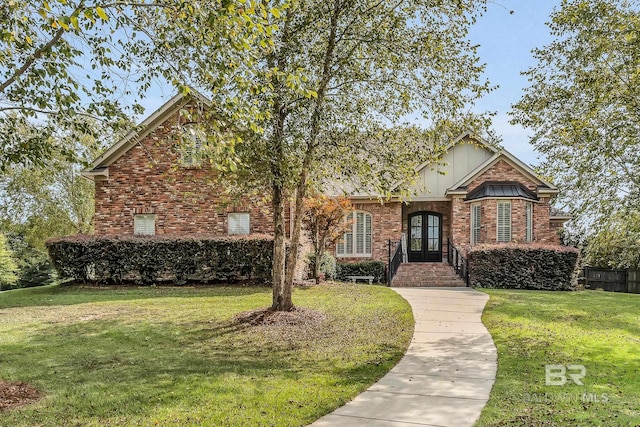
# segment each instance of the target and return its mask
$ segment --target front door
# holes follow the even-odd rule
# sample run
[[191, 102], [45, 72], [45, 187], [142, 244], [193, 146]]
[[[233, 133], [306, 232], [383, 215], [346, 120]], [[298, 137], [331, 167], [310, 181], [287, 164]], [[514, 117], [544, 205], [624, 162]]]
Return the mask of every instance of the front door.
[[409, 235], [409, 239], [408, 262], [442, 262], [442, 215], [432, 212], [418, 212], [410, 215], [408, 219]]

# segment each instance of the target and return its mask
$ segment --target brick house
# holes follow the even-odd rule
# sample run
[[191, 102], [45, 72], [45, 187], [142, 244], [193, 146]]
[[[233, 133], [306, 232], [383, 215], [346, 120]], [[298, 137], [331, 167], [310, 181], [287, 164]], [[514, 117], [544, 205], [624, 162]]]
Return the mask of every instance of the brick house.
[[[392, 199], [381, 203], [375, 195], [353, 195], [352, 228], [333, 249], [339, 261], [388, 260], [389, 242], [405, 241], [408, 263], [440, 263], [447, 259], [448, 243], [462, 250], [478, 243], [519, 242], [559, 243], [557, 231], [569, 217], [550, 209], [550, 200], [558, 194], [557, 188], [537, 175], [532, 169], [505, 150], [496, 148], [469, 132], [460, 136], [448, 146], [441, 166], [423, 164], [418, 169], [419, 179], [412, 189], [415, 195], [410, 201]], [[233, 205], [224, 204], [218, 187], [211, 181], [211, 172], [190, 162], [190, 154], [180, 150], [179, 139], [189, 137], [189, 122], [181, 112], [197, 104], [209, 104], [206, 99], [195, 93], [189, 96], [177, 95], [142, 122], [139, 126], [96, 159], [82, 174], [95, 182], [95, 212], [94, 227], [96, 235], [141, 234], [176, 234], [205, 233], [221, 235], [234, 234], [273, 233], [271, 206], [260, 197], [248, 197]], [[289, 216], [287, 211], [287, 234], [289, 230]]]

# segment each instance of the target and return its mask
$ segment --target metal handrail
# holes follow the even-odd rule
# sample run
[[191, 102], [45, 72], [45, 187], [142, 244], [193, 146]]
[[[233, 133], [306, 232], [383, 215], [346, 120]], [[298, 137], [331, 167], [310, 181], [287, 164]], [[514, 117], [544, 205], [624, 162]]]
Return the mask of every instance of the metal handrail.
[[453, 266], [456, 272], [464, 281], [467, 287], [471, 286], [470, 285], [470, 280], [469, 263], [467, 259], [451, 242], [449, 238], [447, 239], [448, 253], [448, 261], [449, 265]]

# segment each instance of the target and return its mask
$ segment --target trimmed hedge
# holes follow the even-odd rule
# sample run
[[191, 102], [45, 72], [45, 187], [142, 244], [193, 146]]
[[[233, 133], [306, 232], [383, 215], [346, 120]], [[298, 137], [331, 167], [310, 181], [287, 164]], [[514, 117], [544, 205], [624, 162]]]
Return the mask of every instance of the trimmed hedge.
[[336, 279], [340, 281], [348, 281], [348, 276], [373, 276], [376, 283], [384, 283], [386, 280], [385, 267], [386, 267], [384, 263], [380, 261], [361, 261], [363, 262], [349, 263], [338, 263], [336, 266]]
[[75, 282], [102, 284], [132, 284], [150, 285], [158, 283], [170, 283], [174, 284], [226, 282], [240, 280], [262, 282], [270, 285], [272, 277], [273, 238], [266, 236], [223, 237], [202, 235], [182, 236], [74, 236], [47, 240], [48, 251], [54, 266], [61, 278], [72, 278]]
[[578, 249], [562, 246], [547, 246], [531, 244], [507, 244], [503, 245], [478, 245], [469, 251], [470, 286], [489, 288], [547, 290], [577, 290], [577, 268], [579, 253]]

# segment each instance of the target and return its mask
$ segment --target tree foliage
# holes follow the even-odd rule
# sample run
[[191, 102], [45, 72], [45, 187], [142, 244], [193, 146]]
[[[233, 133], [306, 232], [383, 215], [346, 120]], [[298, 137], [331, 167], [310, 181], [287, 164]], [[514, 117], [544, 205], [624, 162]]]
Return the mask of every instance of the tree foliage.
[[[209, 74], [201, 73], [202, 80], [225, 95], [222, 106], [229, 107], [239, 98], [236, 93], [228, 93], [225, 81], [242, 81], [239, 71], [243, 62], [249, 62], [251, 49], [259, 44], [256, 38], [265, 34], [269, 28], [260, 24], [262, 13], [268, 11], [267, 2], [229, 0], [194, 2], [186, 0], [116, 0], [108, 2], [77, 0], [9, 0], [0, 3], [0, 99], [0, 172], [15, 164], [38, 163], [58, 154], [76, 161], [75, 148], [60, 144], [65, 140], [53, 137], [62, 132], [90, 132], [82, 118], [90, 117], [116, 132], [130, 127], [128, 115], [142, 112], [139, 104], [128, 105], [124, 100], [135, 96], [140, 99], [155, 81], [167, 81], [184, 90], [190, 68], [195, 62], [205, 60], [189, 51], [183, 39], [195, 39], [210, 46], [210, 55], [206, 59], [212, 66]], [[193, 22], [208, 22], [207, 32], [198, 31]], [[169, 26], [173, 29], [173, 38], [165, 31]]]
[[[41, 276], [49, 270], [45, 241], [50, 238], [74, 234], [86, 234], [92, 231], [94, 189], [92, 183], [79, 175], [84, 163], [95, 157], [103, 146], [99, 141], [104, 141], [104, 136], [97, 140], [87, 134], [70, 134], [59, 144], [68, 147], [73, 147], [79, 162], [72, 162], [65, 156], [59, 153], [30, 166], [17, 165], [0, 176], [0, 231], [6, 234], [18, 264], [21, 283], [25, 281], [27, 275]], [[85, 126], [91, 129], [91, 133], [101, 135], [99, 123], [85, 119]], [[26, 280], [30, 283], [35, 280]]]
[[[450, 120], [463, 111], [467, 104], [490, 88], [478, 79], [483, 69], [476, 56], [476, 48], [466, 38], [468, 28], [484, 5], [484, 1], [436, 2], [418, 0], [399, 2], [383, 1], [303, 0], [287, 3], [273, 2], [284, 11], [272, 20], [278, 25], [270, 34], [271, 44], [256, 52], [259, 56], [251, 66], [254, 84], [247, 97], [258, 110], [265, 112], [258, 124], [243, 134], [242, 143], [235, 146], [238, 162], [234, 181], [245, 183], [251, 187], [268, 189], [274, 210], [274, 309], [289, 310], [292, 306], [291, 298], [292, 268], [284, 275], [284, 206], [294, 194], [294, 222], [289, 265], [295, 265], [303, 211], [303, 201], [308, 188], [321, 190], [337, 177], [341, 182], [349, 182], [349, 190], [381, 194], [403, 190], [390, 184], [411, 182], [417, 162], [438, 158], [438, 152], [420, 130], [404, 123], [410, 114], [424, 115], [434, 127]], [[210, 56], [196, 43], [205, 58]]]
[[17, 281], [17, 275], [16, 277], [17, 267], [15, 262], [13, 259], [12, 254], [8, 246], [4, 235], [0, 233], [0, 290], [11, 289]]
[[596, 235], [589, 239], [586, 246], [586, 261], [589, 265], [594, 266], [614, 268], [625, 268], [640, 269], [640, 212], [636, 209], [632, 211], [615, 213], [599, 231]]
[[548, 25], [555, 40], [548, 45], [532, 51], [539, 64], [524, 73], [531, 83], [521, 100], [514, 107], [512, 121], [534, 131], [532, 143], [545, 157], [540, 169], [558, 184], [561, 190], [558, 201], [567, 205], [575, 216], [579, 234], [610, 227], [608, 220], [611, 213], [637, 204], [640, 199], [640, 176], [637, 172], [640, 166], [640, 72], [640, 14], [637, 0], [563, 0], [559, 8], [553, 12]]
[[353, 209], [350, 200], [345, 197], [331, 197], [320, 194], [306, 198], [304, 204], [304, 215], [303, 222], [310, 235], [314, 251], [314, 267], [313, 276], [318, 284], [320, 280], [319, 274], [322, 260], [327, 246], [332, 244], [342, 237], [345, 231], [352, 223], [345, 221], [345, 216]]

